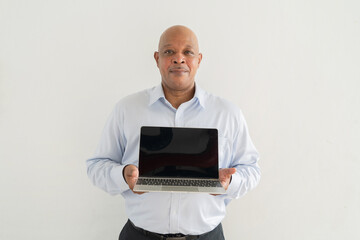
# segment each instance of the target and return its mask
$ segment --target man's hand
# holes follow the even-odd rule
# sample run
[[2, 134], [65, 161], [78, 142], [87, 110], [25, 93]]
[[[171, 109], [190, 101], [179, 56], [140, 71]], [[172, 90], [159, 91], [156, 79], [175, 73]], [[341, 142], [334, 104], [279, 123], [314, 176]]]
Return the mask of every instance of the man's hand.
[[137, 181], [139, 174], [138, 168], [134, 165], [127, 165], [124, 169], [123, 171], [123, 175], [125, 180], [129, 186], [129, 187], [133, 192], [138, 194], [142, 194], [144, 192], [134, 192], [133, 189]]
[[237, 171], [236, 170], [235, 168], [224, 168], [219, 170], [219, 179], [221, 183], [225, 190], [227, 190], [230, 183], [232, 174], [233, 174]]

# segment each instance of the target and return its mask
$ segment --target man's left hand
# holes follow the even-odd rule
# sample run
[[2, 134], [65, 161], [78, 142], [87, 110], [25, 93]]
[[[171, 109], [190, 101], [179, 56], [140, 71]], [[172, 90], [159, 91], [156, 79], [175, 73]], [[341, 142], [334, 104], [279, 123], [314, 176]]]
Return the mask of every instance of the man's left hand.
[[227, 190], [230, 183], [232, 174], [233, 174], [237, 171], [236, 170], [235, 168], [223, 168], [219, 170], [219, 179], [221, 183], [225, 190]]

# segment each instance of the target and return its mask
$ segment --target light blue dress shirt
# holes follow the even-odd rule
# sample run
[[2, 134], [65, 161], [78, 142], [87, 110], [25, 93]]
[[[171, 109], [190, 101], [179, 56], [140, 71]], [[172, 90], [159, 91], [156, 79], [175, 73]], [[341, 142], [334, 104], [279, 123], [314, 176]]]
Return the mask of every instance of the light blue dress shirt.
[[[231, 200], [242, 196], [257, 185], [260, 179], [260, 171], [258, 165], [258, 153], [250, 138], [245, 120], [240, 109], [226, 100], [207, 93], [195, 84], [195, 96], [190, 100], [182, 104], [176, 110], [165, 98], [161, 84], [157, 86], [134, 94], [124, 98], [117, 103], [106, 124], [99, 144], [94, 156], [87, 160], [87, 174], [94, 184], [112, 195], [121, 194], [125, 200], [127, 216], [137, 226], [149, 231], [163, 234], [170, 233], [179, 233], [196, 235], [211, 231], [223, 220], [226, 212], [226, 206]], [[209, 128], [217, 128], [219, 135], [219, 168], [226, 168], [233, 167], [237, 169], [225, 194], [216, 196], [203, 193], [146, 193], [141, 195], [135, 194], [130, 190], [123, 177], [123, 169], [126, 165], [131, 164], [138, 166], [140, 126], [192, 127]]]

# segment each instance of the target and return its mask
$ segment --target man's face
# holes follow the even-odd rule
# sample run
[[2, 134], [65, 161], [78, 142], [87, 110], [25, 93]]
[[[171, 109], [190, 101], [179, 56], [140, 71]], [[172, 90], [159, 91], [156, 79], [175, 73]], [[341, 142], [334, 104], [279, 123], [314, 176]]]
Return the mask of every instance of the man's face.
[[175, 91], [179, 91], [191, 89], [194, 85], [194, 78], [202, 58], [201, 52], [199, 53], [197, 40], [195, 35], [190, 31], [182, 29], [184, 30], [178, 30], [167, 32], [165, 32], [161, 38], [159, 45], [159, 51], [155, 52], [154, 56], [161, 74], [163, 86], [169, 90]]

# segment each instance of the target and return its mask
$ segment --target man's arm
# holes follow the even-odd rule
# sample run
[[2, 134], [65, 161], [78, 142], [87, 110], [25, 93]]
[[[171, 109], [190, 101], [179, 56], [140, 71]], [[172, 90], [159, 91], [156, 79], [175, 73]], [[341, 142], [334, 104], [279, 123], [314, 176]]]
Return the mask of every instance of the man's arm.
[[116, 106], [106, 122], [98, 147], [94, 156], [86, 161], [88, 176], [94, 185], [113, 195], [121, 193], [129, 189], [129, 188], [123, 176], [123, 170], [125, 166], [121, 164], [125, 147], [125, 141], [122, 135], [123, 132], [121, 126], [122, 120], [118, 111], [118, 106]]
[[249, 191], [257, 186], [260, 180], [261, 175], [259, 167], [257, 163], [259, 159], [259, 155], [254, 145], [253, 144], [249, 135], [246, 122], [241, 112], [240, 111], [240, 116], [239, 129], [234, 139], [232, 149], [233, 151], [231, 155], [232, 159], [231, 163], [231, 167], [235, 168], [236, 172], [231, 175], [231, 182], [228, 187], [227, 194], [232, 198], [238, 198], [243, 196]]

